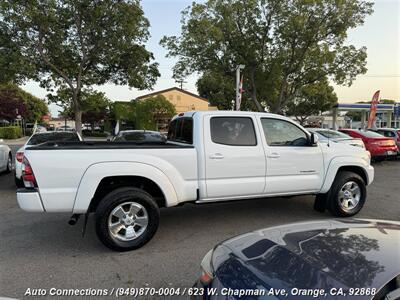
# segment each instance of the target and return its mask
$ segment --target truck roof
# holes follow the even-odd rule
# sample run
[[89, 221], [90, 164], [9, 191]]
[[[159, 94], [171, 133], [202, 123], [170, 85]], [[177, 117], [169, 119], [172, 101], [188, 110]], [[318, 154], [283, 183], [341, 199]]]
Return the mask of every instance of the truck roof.
[[193, 110], [195, 111], [190, 111], [176, 115], [173, 119], [180, 117], [192, 117], [195, 115], [216, 115], [237, 116], [244, 116], [253, 115], [267, 117], [271, 117], [283, 119], [292, 121], [293, 123], [293, 120], [287, 117], [281, 115], [270, 113], [264, 112], [242, 111], [221, 110], [213, 111], [199, 111]]

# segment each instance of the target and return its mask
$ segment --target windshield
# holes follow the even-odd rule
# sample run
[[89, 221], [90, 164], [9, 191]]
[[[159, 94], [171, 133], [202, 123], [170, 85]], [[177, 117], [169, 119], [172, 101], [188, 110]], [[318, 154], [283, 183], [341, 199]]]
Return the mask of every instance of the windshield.
[[31, 137], [28, 142], [27, 145], [38, 145], [46, 142], [53, 141], [81, 141], [76, 133], [64, 132], [52, 132], [54, 133], [50, 133], [36, 134]]
[[358, 132], [366, 137], [373, 138], [381, 138], [384, 136], [380, 134], [372, 131], [360, 131]]
[[121, 133], [116, 137], [115, 137], [114, 141], [121, 141], [140, 142], [165, 142], [166, 138], [159, 133], [155, 132], [124, 132], [126, 133]]
[[347, 139], [352, 138], [348, 135], [337, 131], [331, 130], [317, 130], [316, 132], [326, 138], [333, 139]]

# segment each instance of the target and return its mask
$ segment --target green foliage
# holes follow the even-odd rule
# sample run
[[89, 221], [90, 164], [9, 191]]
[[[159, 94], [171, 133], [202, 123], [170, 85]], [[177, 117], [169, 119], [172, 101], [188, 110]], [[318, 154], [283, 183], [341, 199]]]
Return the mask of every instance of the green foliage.
[[337, 97], [334, 91], [333, 87], [329, 86], [328, 82], [326, 80], [324, 81], [304, 86], [300, 89], [298, 95], [294, 99], [294, 100], [288, 103], [287, 108], [286, 114], [290, 116], [295, 116], [302, 126], [309, 116], [318, 115], [322, 112], [330, 110], [337, 102]]
[[[244, 88], [258, 110], [263, 110], [266, 105], [271, 111], [280, 113], [285, 110], [288, 102], [293, 101], [302, 87], [330, 78], [338, 84], [351, 84], [357, 74], [366, 73], [366, 49], [362, 47], [358, 49], [346, 43], [347, 31], [362, 24], [366, 15], [372, 12], [372, 4], [366, 0], [328, 0], [324, 1], [316, 0], [268, 0], [209, 0], [204, 3], [194, 3], [182, 12], [181, 29], [181, 36], [164, 37], [160, 43], [169, 50], [168, 56], [177, 57], [178, 61], [174, 68], [175, 77], [184, 77], [194, 72], [199, 72], [206, 77], [210, 74], [217, 78], [229, 78], [224, 91], [234, 90], [234, 73], [237, 65], [244, 64]], [[231, 99], [225, 94], [223, 107], [229, 107]], [[204, 87], [204, 82], [209, 80], [202, 77], [198, 86]], [[214, 91], [210, 84], [210, 92], [201, 91], [203, 95]]]
[[362, 113], [359, 111], [358, 111], [351, 110], [346, 113], [346, 116], [351, 118], [354, 121], [361, 121]]
[[9, 139], [14, 139], [22, 137], [22, 131], [20, 127], [18, 126], [8, 126], [6, 127], [0, 127], [0, 138]]
[[18, 114], [22, 116], [28, 122], [34, 123], [36, 121], [40, 122], [42, 117], [49, 112], [47, 105], [45, 101], [36, 97], [20, 88], [15, 84], [8, 83], [0, 85], [0, 102], [1, 106], [0, 111], [0, 117], [10, 120], [16, 119], [16, 114], [15, 109], [18, 108]]
[[158, 121], [172, 118], [176, 113], [175, 107], [162, 95], [158, 95], [153, 97], [138, 101], [135, 101], [134, 104], [136, 111], [136, 125], [138, 129], [154, 130], [158, 130], [157, 125]]
[[[81, 93], [81, 100], [80, 109], [82, 112], [82, 123], [88, 123], [93, 124], [98, 122], [103, 121], [109, 117], [110, 113], [111, 102], [105, 95], [105, 93], [93, 90], [94, 89], [84, 88]], [[55, 95], [48, 95], [50, 101], [57, 103], [59, 106], [63, 107], [63, 111], [61, 113], [62, 116], [70, 118], [73, 118], [74, 114], [74, 103], [72, 103], [72, 98], [71, 91], [67, 88], [60, 88]]]
[[[73, 102], [77, 130], [81, 131], [81, 109], [82, 103], [81, 94], [82, 90], [93, 85], [100, 85], [108, 82], [126, 85], [140, 89], [150, 88], [154, 85], [159, 74], [157, 64], [153, 62], [153, 54], [146, 50], [144, 44], [148, 40], [149, 34], [148, 30], [149, 25], [138, 0], [72, 0], [50, 1], [0, 0], [0, 37], [7, 37], [12, 36], [8, 49], [18, 49], [22, 55], [18, 55], [17, 60], [23, 58], [30, 62], [29, 69], [33, 69], [26, 74], [23, 67], [5, 73], [16, 73], [15, 77], [24, 78], [29, 78], [39, 81], [42, 86], [52, 91], [56, 88], [62, 87], [70, 90], [72, 97], [64, 106], [69, 106]], [[15, 51], [0, 51], [0, 63], [16, 55]]]
[[131, 102], [127, 102], [117, 101], [115, 102], [114, 102], [112, 107], [113, 115], [115, 120], [135, 120], [135, 115], [136, 111], [133, 103]]
[[173, 117], [176, 113], [175, 107], [162, 95], [157, 95], [157, 96], [148, 98], [141, 100], [135, 100], [131, 102], [115, 102], [113, 106], [114, 118], [117, 120], [121, 120], [130, 121], [134, 123], [136, 129], [158, 130], [157, 126], [157, 122], [161, 120], [169, 119]]

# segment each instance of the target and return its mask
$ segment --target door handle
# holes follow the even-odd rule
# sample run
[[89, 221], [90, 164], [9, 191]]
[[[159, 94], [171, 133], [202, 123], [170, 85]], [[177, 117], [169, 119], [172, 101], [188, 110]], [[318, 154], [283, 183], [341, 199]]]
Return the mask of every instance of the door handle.
[[211, 159], [222, 159], [225, 157], [220, 153], [216, 153], [211, 155], [208, 157]]
[[275, 152], [272, 153], [267, 155], [268, 158], [279, 158], [280, 156], [280, 154]]

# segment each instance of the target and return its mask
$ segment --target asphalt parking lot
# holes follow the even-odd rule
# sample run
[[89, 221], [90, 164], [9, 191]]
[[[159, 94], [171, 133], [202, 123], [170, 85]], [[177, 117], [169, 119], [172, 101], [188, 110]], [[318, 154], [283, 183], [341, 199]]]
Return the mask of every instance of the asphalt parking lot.
[[[67, 225], [70, 214], [44, 214], [26, 213], [19, 209], [16, 200], [14, 183], [12, 174], [0, 174], [0, 296], [22, 298], [27, 288], [114, 288], [135, 286], [164, 287], [190, 287], [199, 275], [199, 265], [204, 254], [217, 243], [232, 236], [261, 228], [299, 221], [330, 218], [329, 213], [321, 214], [313, 211], [313, 197], [307, 196], [288, 198], [275, 198], [202, 205], [189, 204], [176, 208], [162, 209], [160, 227], [154, 238], [144, 247], [136, 251], [121, 253], [113, 252], [106, 248], [97, 240], [94, 230], [93, 217], [89, 222], [86, 237], [81, 237], [82, 219], [74, 226]], [[400, 160], [375, 164], [375, 181], [368, 189], [368, 197], [366, 205], [357, 217], [379, 219], [400, 220]], [[17, 146], [13, 146], [14, 153]]]

